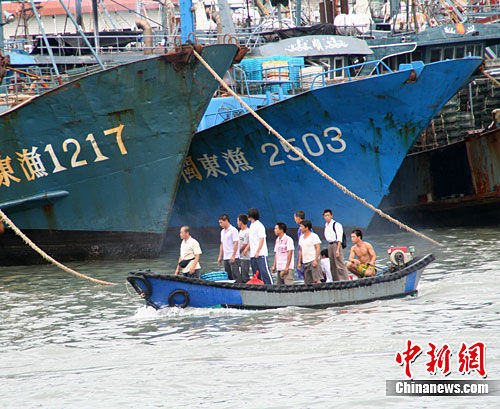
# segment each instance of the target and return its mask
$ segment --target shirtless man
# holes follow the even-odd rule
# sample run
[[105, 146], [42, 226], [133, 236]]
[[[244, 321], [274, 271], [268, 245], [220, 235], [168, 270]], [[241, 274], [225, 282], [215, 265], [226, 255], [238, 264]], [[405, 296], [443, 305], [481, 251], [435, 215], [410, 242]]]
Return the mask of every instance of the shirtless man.
[[361, 278], [364, 277], [371, 277], [376, 275], [377, 271], [375, 265], [376, 259], [376, 255], [371, 244], [362, 240], [362, 232], [358, 229], [352, 231], [351, 235], [351, 239], [354, 245], [351, 248], [349, 258], [347, 265], [348, 270]]

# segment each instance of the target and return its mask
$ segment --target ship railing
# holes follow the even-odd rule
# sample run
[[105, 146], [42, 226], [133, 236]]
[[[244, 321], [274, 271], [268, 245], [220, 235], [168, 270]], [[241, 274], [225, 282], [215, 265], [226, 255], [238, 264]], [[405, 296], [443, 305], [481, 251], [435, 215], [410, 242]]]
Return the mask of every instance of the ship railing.
[[21, 69], [15, 72], [9, 70], [9, 74], [5, 77], [0, 86], [0, 105], [12, 107], [33, 97], [41, 94], [59, 85], [59, 83], [52, 69], [35, 66]]
[[384, 72], [393, 72], [383, 60], [374, 60], [323, 71], [319, 73], [303, 73], [304, 66], [293, 64], [280, 66], [276, 66], [246, 71], [239, 69], [237, 75], [231, 80], [233, 89], [237, 93], [249, 95], [264, 94], [269, 91], [275, 94], [282, 92], [293, 94], [308, 89], [312, 89], [325, 86], [340, 81], [351, 81], [358, 78], [363, 67], [368, 66], [374, 66], [373, 71], [378, 75]]
[[301, 87], [300, 71], [305, 66], [296, 64], [279, 65], [253, 70], [248, 70], [238, 69], [239, 77], [235, 75], [234, 81], [236, 89], [240, 91], [244, 89], [246, 94], [252, 95], [257, 94], [264, 94], [268, 91], [274, 93], [278, 93], [280, 89], [292, 94], [296, 93]]
[[[174, 48], [181, 41], [178, 35], [167, 35], [162, 32], [155, 32], [150, 35], [134, 32], [123, 32], [123, 34], [99, 35], [99, 46], [96, 51], [100, 54], [110, 54], [120, 52], [141, 52], [145, 54], [162, 54]], [[195, 37], [189, 36], [190, 41], [205, 45], [227, 42], [233, 42], [239, 45], [254, 46], [264, 43], [260, 33], [239, 29], [234, 37], [230, 38], [226, 35], [209, 30], [196, 32]], [[91, 52], [83, 38], [74, 34], [58, 35], [47, 35], [52, 53], [57, 57], [68, 56], [88, 56]], [[48, 48], [40, 35], [36, 35], [31, 39], [12, 39], [6, 40], [6, 51], [19, 51], [35, 55], [49, 55]], [[93, 48], [95, 45], [95, 38], [90, 33], [87, 38]]]
[[[332, 77], [335, 77], [335, 73], [339, 73], [343, 74], [345, 72], [347, 75], [348, 81], [352, 81], [353, 77], [352, 73], [353, 69], [356, 73], [355, 78], [363, 67], [370, 65], [374, 65], [375, 69], [376, 75], [380, 75], [382, 72], [380, 66], [382, 66], [388, 72], [393, 72], [387, 65], [384, 61], [380, 60], [375, 60], [356, 64], [325, 71], [318, 74], [307, 74], [301, 77], [313, 77], [310, 87], [311, 90], [316, 87], [323, 87], [327, 85], [327, 81]], [[316, 80], [321, 79], [321, 85], [316, 85]]]

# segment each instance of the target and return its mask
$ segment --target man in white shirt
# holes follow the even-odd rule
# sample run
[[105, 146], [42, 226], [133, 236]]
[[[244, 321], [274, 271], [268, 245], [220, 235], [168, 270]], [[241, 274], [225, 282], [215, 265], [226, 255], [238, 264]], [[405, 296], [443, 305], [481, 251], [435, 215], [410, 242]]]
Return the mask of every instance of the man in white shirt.
[[190, 236], [190, 230], [189, 226], [182, 226], [180, 230], [180, 236], [181, 240], [180, 255], [175, 273], [177, 276], [182, 269], [183, 276], [190, 277], [194, 277], [199, 278], [200, 269], [201, 269], [199, 262], [200, 256], [202, 253], [199, 242]]
[[325, 249], [321, 250], [321, 256], [320, 265], [323, 273], [325, 277], [325, 282], [333, 282], [333, 279], [331, 273], [330, 265], [330, 261], [328, 255], [328, 249]]
[[266, 235], [265, 228], [259, 220], [260, 216], [258, 210], [252, 207], [248, 212], [248, 218], [251, 223], [249, 230], [249, 243], [247, 246], [250, 252], [252, 270], [254, 275], [259, 272], [258, 278], [266, 284], [273, 284], [273, 280], [267, 263], [268, 251], [266, 241]]
[[320, 266], [320, 247], [321, 241], [316, 233], [311, 232], [312, 224], [309, 220], [304, 220], [300, 222], [300, 227], [302, 235], [299, 241], [299, 257], [298, 268], [303, 265], [304, 271], [304, 284], [320, 283], [323, 276]]
[[294, 283], [293, 273], [294, 261], [294, 246], [293, 239], [286, 234], [287, 228], [286, 223], [278, 222], [273, 230], [277, 236], [274, 249], [275, 255], [272, 271], [273, 273], [277, 270], [277, 283], [280, 284], [293, 285]]
[[245, 283], [250, 280], [249, 271], [250, 273], [250, 262], [249, 249], [246, 249], [249, 239], [248, 216], [245, 214], [240, 214], [238, 217], [239, 236], [240, 256], [240, 268], [242, 280]]
[[325, 238], [328, 242], [328, 253], [330, 261], [330, 266], [332, 277], [334, 281], [349, 280], [349, 277], [345, 263], [343, 254], [343, 250], [341, 246], [343, 234], [343, 228], [341, 224], [333, 220], [332, 210], [327, 209], [322, 213], [325, 220], [325, 225], [324, 234]]
[[238, 283], [242, 283], [240, 271], [240, 262], [239, 237], [237, 229], [231, 225], [227, 214], [223, 214], [218, 219], [220, 227], [222, 228], [221, 233], [221, 240], [219, 255], [217, 262], [220, 265], [224, 259], [224, 268], [228, 275], [229, 279], [234, 280]]

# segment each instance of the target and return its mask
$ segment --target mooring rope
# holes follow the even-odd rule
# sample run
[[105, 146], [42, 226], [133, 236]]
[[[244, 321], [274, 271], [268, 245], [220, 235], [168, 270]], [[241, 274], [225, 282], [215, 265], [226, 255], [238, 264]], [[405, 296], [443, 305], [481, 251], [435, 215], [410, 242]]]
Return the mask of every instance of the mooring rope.
[[117, 283], [110, 282], [97, 279], [88, 276], [78, 272], [64, 265], [56, 260], [46, 253], [41, 249], [24, 234], [8, 217], [0, 208], [0, 221], [4, 221], [26, 244], [39, 254], [47, 261], [53, 264], [63, 270], [77, 277], [102, 285], [117, 285]]
[[231, 95], [237, 99], [269, 132], [274, 134], [279, 139], [281, 143], [285, 145], [317, 172], [332, 183], [344, 193], [358, 201], [382, 217], [397, 225], [399, 227], [406, 230], [439, 246], [443, 246], [442, 244], [404, 224], [396, 219], [385, 213], [354, 193], [337, 181], [316, 165], [310, 160], [304, 156], [302, 152], [292, 145], [251, 108], [236, 94], [197, 52], [193, 50], [194, 54], [205, 67]]

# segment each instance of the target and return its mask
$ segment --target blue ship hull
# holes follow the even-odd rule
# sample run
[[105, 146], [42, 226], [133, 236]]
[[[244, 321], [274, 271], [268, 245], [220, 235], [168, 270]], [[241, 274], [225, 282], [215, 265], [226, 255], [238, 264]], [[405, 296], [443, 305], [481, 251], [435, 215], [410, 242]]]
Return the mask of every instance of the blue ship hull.
[[250, 309], [256, 309], [277, 308], [291, 306], [319, 308], [368, 302], [374, 300], [398, 297], [415, 294], [424, 268], [434, 260], [434, 256], [430, 254], [415, 260], [400, 270], [375, 277], [321, 284], [300, 285], [261, 285], [228, 283], [216, 282], [179, 276], [159, 274], [141, 271], [129, 273], [127, 279], [139, 294], [143, 295], [147, 304], [157, 309], [170, 306], [195, 307], [224, 307]]
[[[193, 134], [218, 84], [211, 74], [192, 55], [187, 62], [181, 60], [188, 54], [160, 56], [122, 65], [80, 78], [50, 91], [0, 115], [0, 159], [2, 166], [0, 180], [0, 206], [16, 224], [51, 254], [64, 259], [79, 259], [95, 256], [153, 256], [159, 253], [169, 217], [182, 166]], [[0, 259], [4, 263], [23, 263], [33, 261], [38, 257], [9, 232], [0, 237], [3, 248]], [[234, 44], [203, 47], [202, 55], [221, 76], [227, 71], [238, 49]]]
[[[409, 148], [435, 115], [468, 79], [482, 61], [479, 57], [433, 63], [425, 66], [412, 79], [412, 70], [407, 70], [315, 89], [260, 109], [258, 113], [281, 134], [321, 168], [349, 189], [377, 207], [385, 194]], [[322, 213], [325, 208], [333, 208], [334, 218], [349, 226], [367, 227], [373, 215], [372, 211], [342, 192], [316, 173], [283, 146], [250, 115], [246, 114], [198, 133], [193, 138], [174, 206], [170, 227], [188, 225], [199, 228], [216, 227], [219, 214], [228, 213], [232, 220], [252, 206], [259, 209], [262, 223], [271, 228], [278, 220], [293, 225], [293, 213], [298, 210], [304, 210], [315, 226], [323, 224]]]

